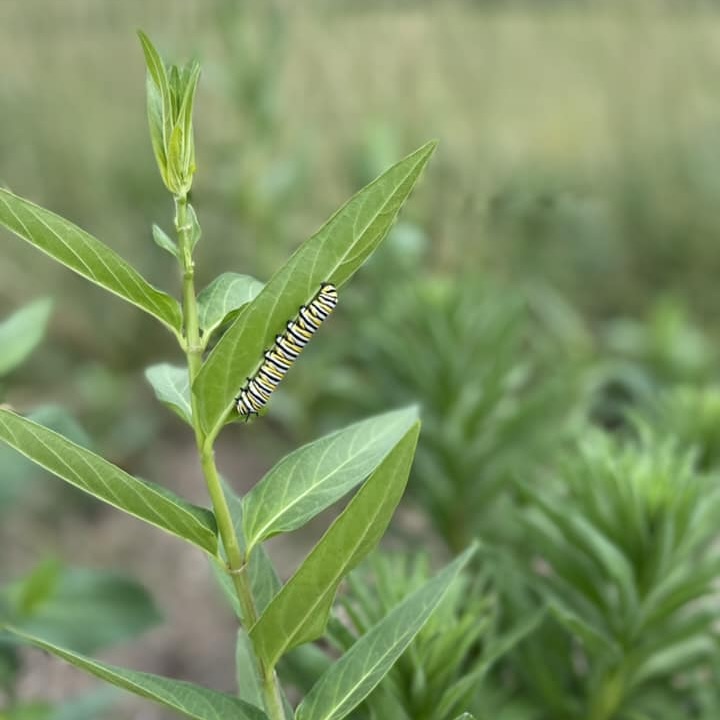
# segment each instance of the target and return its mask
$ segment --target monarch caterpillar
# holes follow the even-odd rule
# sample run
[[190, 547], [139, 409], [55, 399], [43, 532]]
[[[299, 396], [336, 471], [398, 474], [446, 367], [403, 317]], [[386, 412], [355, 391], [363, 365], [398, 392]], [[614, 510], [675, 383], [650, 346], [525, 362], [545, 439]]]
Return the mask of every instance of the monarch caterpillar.
[[257, 415], [269, 400], [270, 396], [314, 333], [334, 309], [338, 301], [337, 287], [329, 283], [323, 283], [318, 292], [308, 304], [300, 307], [296, 318], [287, 322], [284, 334], [276, 336], [275, 343], [272, 348], [264, 352], [264, 361], [254, 376], [249, 378], [236, 399], [237, 412], [247, 420], [253, 415]]

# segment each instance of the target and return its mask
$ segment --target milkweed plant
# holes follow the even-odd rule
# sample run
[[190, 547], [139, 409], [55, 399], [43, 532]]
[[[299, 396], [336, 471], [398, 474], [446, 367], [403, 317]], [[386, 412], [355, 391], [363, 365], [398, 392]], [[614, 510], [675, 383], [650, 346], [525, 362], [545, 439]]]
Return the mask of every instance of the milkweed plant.
[[[174, 234], [153, 226], [153, 240], [176, 261], [181, 279], [181, 300], [155, 287], [107, 245], [65, 219], [5, 189], [0, 189], [0, 224], [74, 272], [149, 314], [176, 339], [185, 361], [183, 365], [161, 364], [148, 368], [145, 374], [157, 397], [191, 428], [211, 507], [194, 506], [163, 485], [136, 478], [90, 450], [4, 405], [0, 410], [0, 439], [38, 465], [87, 493], [200, 549], [208, 557], [238, 617], [237, 692], [231, 696], [193, 683], [106, 664], [63, 645], [29, 626], [10, 606], [0, 606], [0, 630], [18, 641], [40, 648], [116, 686], [197, 720], [232, 718], [239, 720], [336, 720], [347, 716], [371, 693], [430, 618], [475, 550], [473, 546], [405, 597], [328, 666], [294, 709], [289, 703], [275, 668], [288, 652], [323, 636], [340, 582], [379, 543], [405, 488], [419, 432], [417, 409], [411, 407], [376, 416], [316, 440], [285, 457], [241, 499], [230, 488], [243, 468], [239, 459], [221, 475], [214, 456], [215, 442], [227, 426], [265, 412], [270, 393], [322, 320], [319, 295], [330, 286], [342, 302], [342, 289], [384, 238], [436, 148], [432, 141], [404, 158], [351, 198], [264, 283], [245, 275], [225, 272], [196, 293], [194, 251], [201, 237], [200, 223], [189, 198], [196, 166], [192, 116], [200, 68], [195, 60], [182, 67], [165, 63], [146, 36], [139, 33], [147, 67], [147, 103], [152, 146], [163, 183], [174, 199]], [[291, 577], [282, 585], [263, 546], [270, 537], [294, 531], [359, 485], [356, 492]]]

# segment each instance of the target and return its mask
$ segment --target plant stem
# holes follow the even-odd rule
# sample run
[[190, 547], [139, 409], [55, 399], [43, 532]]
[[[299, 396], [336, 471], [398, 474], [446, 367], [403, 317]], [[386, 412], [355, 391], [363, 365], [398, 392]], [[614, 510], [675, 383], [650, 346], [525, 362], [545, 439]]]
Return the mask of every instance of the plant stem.
[[[257, 620], [258, 616], [248, 571], [247, 558], [240, 548], [232, 519], [217, 471], [212, 448], [206, 442], [201, 450], [202, 466], [215, 513], [219, 533], [227, 555], [227, 566], [240, 604], [243, 623], [247, 629], [251, 628]], [[260, 678], [267, 712], [271, 720], [285, 720], [285, 713], [278, 679], [274, 669], [266, 664], [260, 657], [256, 657], [260, 673]]]
[[[196, 396], [191, 391], [191, 402], [194, 431], [202, 469], [210, 497], [220, 536], [227, 558], [227, 566], [241, 607], [243, 623], [248, 630], [257, 620], [257, 611], [247, 568], [246, 556], [241, 548], [216, 465], [213, 446], [215, 437], [205, 435], [197, 420]], [[175, 200], [176, 213], [175, 223], [181, 257], [183, 276], [183, 312], [185, 331], [185, 347], [191, 388], [202, 364], [203, 347], [200, 335], [197, 306], [194, 285], [194, 264], [191, 245], [191, 228], [188, 223], [187, 196], [177, 196]], [[286, 720], [279, 683], [274, 668], [267, 666], [258, 656], [257, 661], [260, 672], [265, 704], [270, 720]]]

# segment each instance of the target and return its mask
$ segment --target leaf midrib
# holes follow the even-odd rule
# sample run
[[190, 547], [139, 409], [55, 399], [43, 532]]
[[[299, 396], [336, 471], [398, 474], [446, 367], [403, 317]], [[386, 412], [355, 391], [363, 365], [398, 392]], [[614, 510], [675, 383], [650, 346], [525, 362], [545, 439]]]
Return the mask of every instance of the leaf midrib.
[[[253, 533], [255, 537], [246, 540], [249, 550], [255, 547], [263, 538], [269, 527], [296, 505], [304, 499], [318, 487], [322, 485], [339, 472], [359, 455], [364, 451], [360, 450], [356, 453], [349, 456], [321, 479], [310, 486], [303, 492], [295, 496], [295, 499], [289, 504], [284, 506], [282, 510], [270, 517], [266, 523]], [[323, 452], [317, 461], [317, 465], [320, 465], [332, 448], [332, 443], [328, 443], [328, 445]], [[285, 484], [286, 491], [290, 488], [292, 478], [296, 473], [297, 463], [291, 474], [288, 478]], [[368, 443], [375, 442], [377, 437], [381, 435], [377, 433]], [[350, 446], [351, 451], [353, 444], [358, 440], [354, 438]], [[391, 448], [381, 457], [386, 457], [392, 448]]]

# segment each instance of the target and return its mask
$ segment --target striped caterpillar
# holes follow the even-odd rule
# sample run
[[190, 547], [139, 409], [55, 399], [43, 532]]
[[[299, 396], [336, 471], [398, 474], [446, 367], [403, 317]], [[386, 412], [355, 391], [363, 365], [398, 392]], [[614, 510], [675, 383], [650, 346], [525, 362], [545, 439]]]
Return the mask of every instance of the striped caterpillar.
[[337, 287], [329, 283], [323, 283], [318, 292], [308, 304], [300, 307], [296, 318], [287, 322], [285, 332], [281, 335], [277, 335], [273, 347], [264, 352], [264, 361], [253, 377], [249, 378], [236, 399], [237, 412], [247, 420], [253, 415], [258, 415], [259, 411], [265, 406], [273, 392], [311, 337], [334, 309], [338, 301]]

